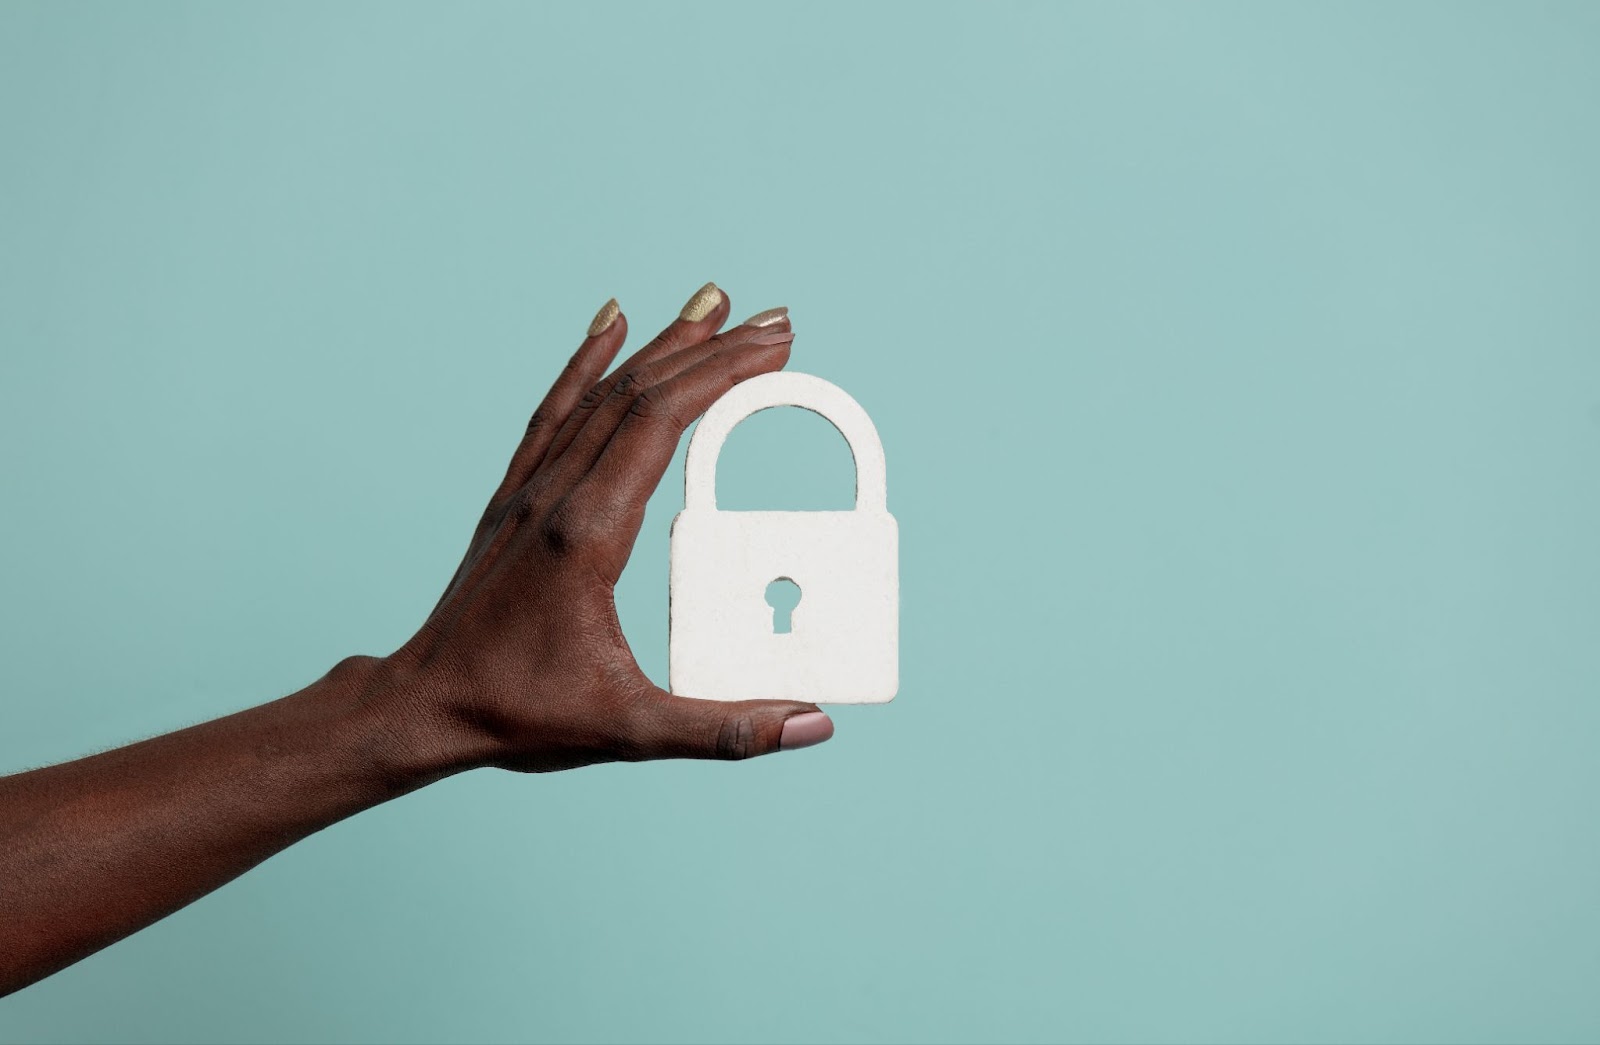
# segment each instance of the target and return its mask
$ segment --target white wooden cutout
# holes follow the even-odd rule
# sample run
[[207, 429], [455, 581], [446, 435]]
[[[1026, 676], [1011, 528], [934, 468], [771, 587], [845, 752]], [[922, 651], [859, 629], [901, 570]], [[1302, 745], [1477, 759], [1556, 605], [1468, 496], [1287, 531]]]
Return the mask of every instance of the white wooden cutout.
[[[674, 520], [671, 535], [669, 595], [669, 687], [674, 694], [720, 700], [779, 698], [831, 704], [888, 702], [898, 690], [898, 526], [886, 505], [886, 461], [877, 430], [862, 406], [840, 388], [814, 375], [779, 371], [740, 383], [717, 401], [703, 417], [689, 443], [685, 467], [685, 508]], [[715, 503], [715, 471], [723, 443], [735, 426], [759, 410], [791, 405], [814, 411], [835, 425], [849, 444], [856, 468], [856, 505], [853, 511], [719, 511]], [[801, 590], [787, 632], [775, 632], [774, 608], [765, 597], [770, 582], [791, 579]]]

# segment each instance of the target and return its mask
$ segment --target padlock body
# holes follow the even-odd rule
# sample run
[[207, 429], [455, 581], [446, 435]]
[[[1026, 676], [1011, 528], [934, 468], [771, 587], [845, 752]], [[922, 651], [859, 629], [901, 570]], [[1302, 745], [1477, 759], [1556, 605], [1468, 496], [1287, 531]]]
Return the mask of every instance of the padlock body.
[[[893, 516], [883, 511], [744, 512], [686, 509], [675, 518], [670, 541], [669, 685], [674, 694], [716, 700], [771, 698], [827, 703], [885, 703], [898, 691], [898, 526]], [[769, 583], [780, 578], [790, 578], [801, 590], [786, 633], [775, 632], [773, 607], [765, 600]]]

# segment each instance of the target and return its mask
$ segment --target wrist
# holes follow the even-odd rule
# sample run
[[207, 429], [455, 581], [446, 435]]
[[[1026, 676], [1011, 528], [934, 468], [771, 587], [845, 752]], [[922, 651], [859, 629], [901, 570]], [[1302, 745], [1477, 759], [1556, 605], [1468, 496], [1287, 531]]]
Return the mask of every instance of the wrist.
[[314, 687], [322, 690], [324, 699], [346, 703], [362, 741], [363, 757], [380, 784], [394, 795], [402, 794], [460, 771], [488, 764], [490, 751], [439, 695], [437, 686], [415, 667], [396, 659], [359, 655], [340, 660]]

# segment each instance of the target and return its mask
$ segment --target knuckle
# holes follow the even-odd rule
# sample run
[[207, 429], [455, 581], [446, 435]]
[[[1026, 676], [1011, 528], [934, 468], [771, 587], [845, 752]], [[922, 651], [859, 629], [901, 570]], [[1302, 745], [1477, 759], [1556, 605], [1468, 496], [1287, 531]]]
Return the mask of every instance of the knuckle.
[[660, 420], [670, 423], [676, 423], [671, 396], [660, 386], [655, 386], [644, 391], [635, 398], [629, 410], [630, 416], [648, 420]]
[[563, 555], [569, 552], [576, 542], [577, 536], [568, 514], [557, 510], [546, 517], [539, 526], [539, 543], [548, 551], [557, 555]]
[[613, 394], [625, 397], [637, 394], [646, 370], [642, 368], [628, 370], [619, 376], [613, 390]]
[[613, 389], [613, 394], [620, 397], [633, 398], [648, 391], [658, 380], [658, 368], [649, 363], [640, 363], [628, 369], [620, 375]]
[[717, 757], [724, 760], [743, 760], [751, 757], [757, 753], [755, 728], [753, 722], [745, 715], [730, 715], [724, 719], [718, 733], [715, 749]]
[[524, 523], [534, 515], [538, 508], [539, 498], [535, 490], [525, 487], [516, 492], [510, 499], [506, 508], [506, 514], [515, 523]]
[[567, 500], [558, 505], [543, 518], [539, 527], [539, 540], [548, 552], [559, 556], [569, 554], [586, 543], [593, 530], [593, 522], [591, 514], [579, 510], [572, 501]]

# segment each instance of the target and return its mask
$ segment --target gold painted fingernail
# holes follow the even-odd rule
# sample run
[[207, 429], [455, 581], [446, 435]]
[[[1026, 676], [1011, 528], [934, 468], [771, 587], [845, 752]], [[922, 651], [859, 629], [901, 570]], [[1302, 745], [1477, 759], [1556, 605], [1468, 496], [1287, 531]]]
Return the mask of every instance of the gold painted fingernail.
[[680, 319], [690, 322], [695, 322], [705, 318], [720, 304], [723, 298], [721, 290], [712, 282], [708, 282], [691, 297], [680, 312]]
[[789, 310], [785, 307], [777, 307], [756, 314], [743, 321], [742, 326], [751, 327], [761, 327], [773, 325], [787, 318]]
[[588, 329], [588, 337], [594, 337], [608, 329], [615, 322], [621, 310], [616, 299], [612, 297], [596, 314]]

